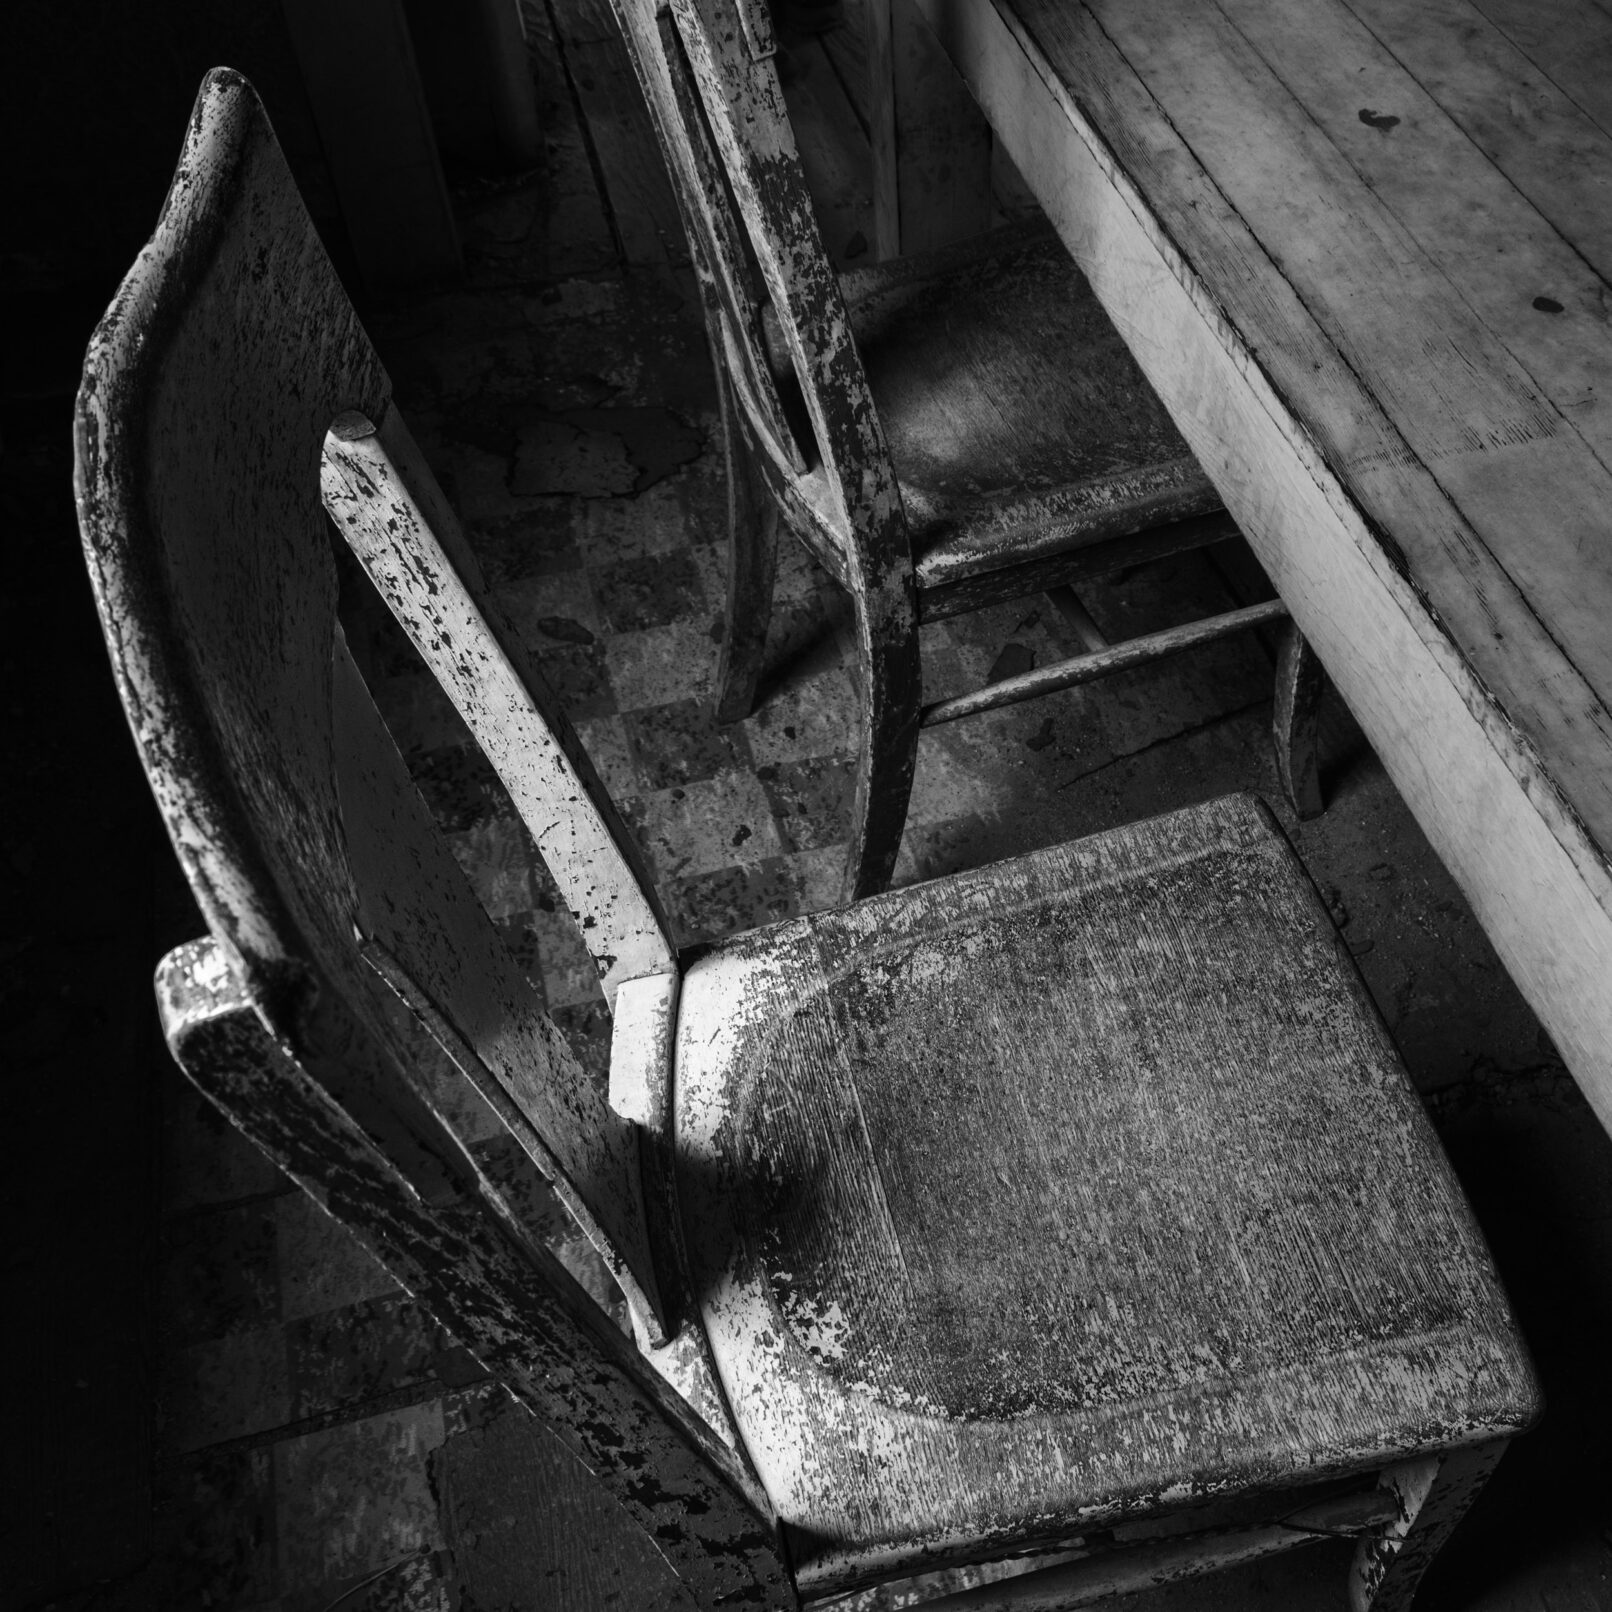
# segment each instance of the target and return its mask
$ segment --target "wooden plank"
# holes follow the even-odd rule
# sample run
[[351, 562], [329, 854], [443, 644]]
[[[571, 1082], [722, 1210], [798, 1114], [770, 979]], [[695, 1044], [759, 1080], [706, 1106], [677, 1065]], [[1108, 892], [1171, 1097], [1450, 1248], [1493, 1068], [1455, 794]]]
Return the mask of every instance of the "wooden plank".
[[820, 42], [833, 67], [857, 119], [866, 134], [869, 128], [871, 116], [869, 94], [874, 84], [889, 81], [889, 69], [877, 70], [869, 58], [874, 45], [869, 33], [878, 23], [878, 8], [871, 3], [853, 3], [845, 5], [840, 24], [820, 36]]
[[581, 108], [587, 136], [595, 158], [613, 230], [625, 264], [649, 266], [688, 262], [682, 222], [651, 121], [619, 32], [605, 0], [552, 0], [552, 11], [567, 70]]
[[782, 86], [801, 161], [825, 248], [837, 268], [870, 261], [874, 236], [873, 161], [866, 136], [824, 46], [822, 36], [791, 43], [789, 48], [796, 69]]
[[366, 282], [376, 288], [408, 286], [455, 278], [463, 271], [457, 235], [408, 30], [399, 0], [348, 0], [336, 7], [313, 0], [282, 0], [283, 10], [353, 249]]
[[[846, 7], [842, 24], [821, 36], [820, 45], [831, 62], [856, 119], [870, 142], [881, 141], [873, 166], [873, 183], [888, 188], [882, 207], [887, 220], [898, 220], [893, 85], [888, 4], [883, 0], [866, 0]], [[990, 186], [995, 207], [991, 219], [992, 226], [1037, 213], [1037, 202], [994, 135], [991, 139]], [[880, 130], [874, 130], [874, 111], [869, 101], [877, 85], [880, 98]]]
[[865, 8], [867, 49], [861, 103], [865, 106], [873, 168], [874, 248], [880, 262], [897, 257], [901, 254], [899, 159], [896, 96], [896, 53], [893, 10], [900, 0], [868, 0]]
[[874, 162], [875, 246], [880, 259], [913, 254], [983, 233], [991, 224], [991, 137], [989, 128], [911, 0], [870, 0], [868, 71], [871, 142]]
[[[1243, 222], [1195, 160], [1135, 72], [1084, 9], [1022, 4], [1018, 16], [991, 5], [948, 7], [926, 0], [945, 44], [1209, 473], [1340, 690], [1607, 1125], [1612, 1126], [1611, 880], [1606, 862], [1608, 747], [1605, 708], [1407, 450]], [[1385, 470], [1397, 523], [1374, 518]]]
[[[1344, 5], [1315, 6], [1299, 15], [1278, 0], [1224, 0], [1222, 8], [1241, 37], [1343, 161], [1321, 151], [1299, 179], [1324, 185], [1330, 201], [1322, 225], [1369, 216], [1363, 188], [1421, 254], [1384, 285], [1383, 306], [1396, 308], [1412, 295], [1414, 314], [1397, 320], [1372, 314], [1370, 325], [1383, 331], [1380, 351], [1355, 336], [1348, 349], [1370, 356], [1373, 381], [1387, 368], [1387, 352], [1415, 318], [1430, 358], [1446, 340], [1478, 374], [1456, 378], [1428, 369], [1439, 396], [1419, 394], [1407, 402], [1422, 417], [1469, 425], [1487, 408], [1477, 389], [1492, 376], [1504, 375], [1514, 396], [1530, 382], [1561, 416], [1540, 423], [1584, 438], [1603, 466], [1612, 461], [1612, 412], [1594, 401], [1612, 394], [1612, 343], [1593, 339], [1604, 281], [1510, 177], [1499, 170], [1463, 126]], [[1553, 168], [1559, 161], [1599, 181], [1567, 180], [1558, 185], [1560, 210], [1596, 219], [1588, 228], [1612, 245], [1612, 145], [1559, 96], [1531, 104], [1529, 137], [1511, 145]], [[1334, 259], [1323, 283], [1287, 270], [1311, 305], [1338, 303], [1364, 270], [1361, 260]], [[1452, 6], [1424, 22], [1423, 32], [1446, 42], [1485, 30], [1467, 7]], [[1226, 193], [1264, 238], [1290, 235], [1288, 220], [1255, 218], [1242, 191]], [[1506, 95], [1493, 77], [1466, 84], [1456, 104]], [[1461, 324], [1429, 318], [1429, 302], [1465, 307], [1472, 317]], [[1383, 228], [1372, 223], [1366, 230], [1361, 254], [1378, 257]], [[1361, 109], [1399, 121], [1386, 130], [1362, 118]], [[1443, 442], [1423, 454], [1446, 452], [1458, 466], [1467, 455]], [[1560, 315], [1541, 310], [1534, 300], [1547, 295], [1564, 306]], [[1476, 348], [1468, 333], [1479, 324], [1492, 344]], [[1402, 350], [1398, 367], [1414, 375], [1419, 365]], [[1474, 242], [1503, 243], [1503, 250], [1474, 250]], [[1263, 93], [1264, 79], [1249, 84], [1249, 94]]]
[[1607, 132], [1612, 134], [1612, 73], [1608, 73], [1608, 42], [1612, 29], [1612, 14], [1593, 0], [1475, 0], [1476, 7]]
[[[1512, 304], [1472, 303], [1430, 259], [1337, 149], [1337, 121], [1288, 90], [1224, 13], [1181, 7], [1176, 0], [1141, 0], [1132, 7], [1094, 0], [1091, 12], [1145, 84], [1180, 140], [1188, 143], [1228, 208], [1275, 259], [1274, 271], [1256, 260], [1255, 299], [1278, 274], [1319, 325], [1333, 359], [1410, 450], [1414, 465], [1380, 474], [1346, 434], [1330, 441], [1352, 490], [1378, 485], [1372, 510], [1420, 570], [1419, 531], [1402, 488], [1414, 466], [1425, 466], [1521, 597], [1517, 602], [1565, 653], [1603, 707], [1612, 693], [1612, 564], [1586, 563], [1601, 548], [1612, 478], [1529, 370], [1507, 351], [1507, 340], [1524, 341], [1522, 315], [1541, 325], [1551, 321], [1530, 306], [1538, 284], [1535, 267], [1504, 257]], [[1427, 581], [1475, 662], [1506, 703], [1540, 699], [1540, 682], [1509, 640], [1496, 650], [1496, 606], [1467, 555], [1455, 549]], [[1469, 162], [1432, 178], [1458, 189], [1477, 217], [1509, 186], [1468, 143]], [[1302, 411], [1334, 383], [1325, 371], [1284, 390]], [[1604, 797], [1612, 770], [1601, 766], [1586, 811], [1598, 809], [1604, 844], [1612, 844]], [[1315, 0], [1302, 14], [1324, 36], [1337, 7]], [[1263, 336], [1259, 307], [1245, 327]], [[1364, 134], [1355, 108], [1342, 115]]]
[[[1472, 0], [1423, 0], [1413, 8], [1387, 0], [1345, 0], [1351, 9], [1444, 111], [1571, 246], [1605, 276], [1612, 271], [1612, 138], [1497, 28], [1488, 23]], [[1611, 25], [1596, 55], [1604, 61], [1612, 50]]]

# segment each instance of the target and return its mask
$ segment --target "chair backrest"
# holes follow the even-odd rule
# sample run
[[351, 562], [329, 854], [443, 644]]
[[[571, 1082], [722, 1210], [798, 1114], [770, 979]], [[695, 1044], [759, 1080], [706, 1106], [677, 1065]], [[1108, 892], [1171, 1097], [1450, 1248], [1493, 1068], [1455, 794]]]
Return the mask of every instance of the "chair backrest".
[[914, 617], [911, 548], [893, 468], [834, 269], [821, 240], [775, 68], [775, 41], [765, 0], [611, 0], [662, 146], [706, 300], [708, 327], [764, 476], [826, 568], [868, 604], [875, 620], [904, 627]]
[[[466, 1143], [466, 1115], [512, 1134], [602, 1251], [652, 1341], [662, 1318], [643, 1199], [639, 1136], [582, 1070], [475, 898], [419, 795], [341, 636], [329, 504], [384, 594], [411, 563], [441, 597], [424, 646], [479, 737], [509, 728], [526, 759], [495, 756], [592, 948], [607, 984], [676, 968], [658, 911], [581, 755], [507, 637], [479, 616], [463, 571], [474, 565], [392, 407], [389, 382], [315, 235], [255, 94], [239, 75], [219, 70], [205, 81], [160, 223], [91, 342], [78, 404], [75, 478], [82, 534], [115, 673], [148, 778], [213, 940], [164, 976], [170, 1034], [186, 1066], [209, 1033], [239, 1067], [216, 1072], [211, 1093], [304, 1184], [366, 1237], [449, 1328], [494, 1362], [595, 1468], [615, 1463], [622, 1493], [643, 1477], [617, 1455], [650, 1446], [754, 1539], [757, 1583], [777, 1583], [763, 1507], [726, 1450], [702, 1431], [613, 1326], [582, 1318], [581, 1288], [531, 1240]], [[637, 1508], [665, 1525], [664, 1504]]]

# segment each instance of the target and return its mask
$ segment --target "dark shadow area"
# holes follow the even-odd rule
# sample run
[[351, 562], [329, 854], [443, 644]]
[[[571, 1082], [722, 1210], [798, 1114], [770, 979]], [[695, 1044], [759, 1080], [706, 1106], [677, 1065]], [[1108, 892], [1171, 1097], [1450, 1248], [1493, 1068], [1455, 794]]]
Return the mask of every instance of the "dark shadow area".
[[0, 416], [0, 515], [9, 540], [10, 579], [0, 593], [7, 715], [5, 766], [0, 771], [0, 939], [5, 1001], [0, 1059], [6, 1070], [9, 1303], [25, 1362], [13, 1385], [18, 1409], [4, 1446], [8, 1504], [1, 1561], [10, 1605], [93, 1605], [145, 1560], [152, 1548], [155, 1436], [158, 1084], [173, 1077], [156, 1021], [151, 981], [158, 955], [203, 931], [142, 777], [108, 668], [73, 518], [68, 403], [52, 399], [6, 405]]

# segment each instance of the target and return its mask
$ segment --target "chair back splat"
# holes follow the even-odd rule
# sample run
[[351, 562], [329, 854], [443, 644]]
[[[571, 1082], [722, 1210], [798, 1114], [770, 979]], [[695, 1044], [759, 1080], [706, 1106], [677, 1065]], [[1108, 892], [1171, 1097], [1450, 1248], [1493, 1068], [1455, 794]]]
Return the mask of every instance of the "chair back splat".
[[204, 83], [160, 224], [93, 338], [78, 404], [76, 490], [91, 574], [121, 693], [151, 785], [212, 936], [167, 958], [158, 985], [170, 1040], [190, 1076], [294, 1178], [354, 1230], [616, 1493], [698, 1595], [726, 1604], [791, 1605], [769, 1505], [740, 1461], [686, 1406], [525, 1225], [473, 1145], [496, 1130], [512, 1136], [603, 1253], [647, 1342], [665, 1337], [667, 1318], [650, 1256], [636, 1127], [618, 1117], [553, 1028], [431, 820], [341, 635], [328, 506], [455, 701], [499, 768], [582, 927], [610, 995], [627, 980], [675, 974], [675, 958], [653, 897], [586, 761], [508, 633], [476, 612], [474, 563], [392, 406], [389, 382], [316, 237], [256, 97], [240, 75], [217, 70]]

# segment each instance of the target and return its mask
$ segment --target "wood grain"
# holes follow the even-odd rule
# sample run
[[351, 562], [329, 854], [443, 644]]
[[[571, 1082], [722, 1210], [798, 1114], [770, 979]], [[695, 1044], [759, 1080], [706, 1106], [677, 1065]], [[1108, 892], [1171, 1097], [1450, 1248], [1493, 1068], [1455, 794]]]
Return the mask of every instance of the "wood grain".
[[[888, 122], [890, 139], [874, 141], [875, 249], [880, 259], [919, 253], [985, 233], [991, 224], [991, 137], [989, 128], [911, 0], [875, 0], [869, 9], [870, 35], [876, 40], [887, 34], [889, 49], [870, 51], [867, 68], [875, 129]], [[886, 83], [872, 76], [884, 70], [890, 75]]]
[[429, 515], [399, 474], [380, 436], [359, 416], [351, 416], [328, 434], [322, 459], [321, 486], [325, 506], [401, 625], [445, 690], [498, 774], [563, 895], [597, 966], [607, 1000], [623, 981], [675, 971], [675, 955], [658, 905], [636, 866], [618, 849], [626, 834], [598, 811], [592, 790], [554, 733], [552, 696], [535, 684], [530, 668], [517, 668], [447, 553], [438, 533], [457, 534], [457, 525], [440, 494], [430, 498]]
[[762, 1479], [786, 1520], [799, 1583], [815, 1595], [957, 1550], [1052, 1548], [1089, 1528], [1199, 1498], [1374, 1469], [1392, 1449], [1449, 1447], [1506, 1436], [1537, 1414], [1537, 1390], [1476, 1227], [1374, 1010], [1307, 878], [1259, 805], [1237, 797], [726, 942], [686, 971], [680, 1016], [676, 1108], [679, 1184], [694, 1274], [723, 1383]]

